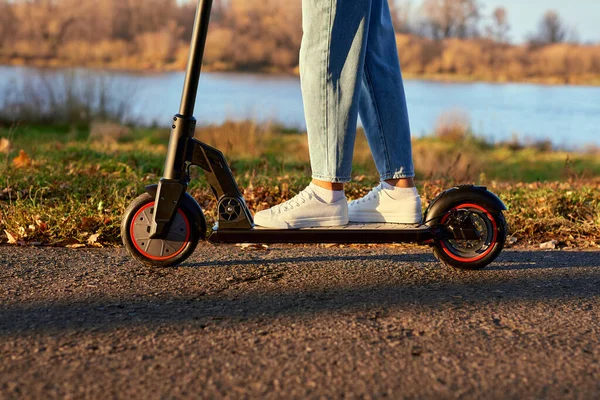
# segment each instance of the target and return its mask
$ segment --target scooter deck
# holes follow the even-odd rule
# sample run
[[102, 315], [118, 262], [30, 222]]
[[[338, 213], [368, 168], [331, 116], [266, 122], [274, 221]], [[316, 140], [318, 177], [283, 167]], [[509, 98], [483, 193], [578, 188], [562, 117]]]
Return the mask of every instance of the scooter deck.
[[292, 229], [287, 230], [257, 227], [248, 230], [234, 229], [221, 229], [215, 228], [209, 238], [210, 242], [221, 243], [334, 243], [340, 244], [377, 243], [421, 243], [433, 239], [434, 235], [428, 226], [420, 225], [387, 224], [376, 223], [372, 224], [350, 224], [345, 226]]
[[[381, 223], [351, 223], [344, 226], [327, 227], [305, 228], [298, 230], [306, 231], [327, 230], [325, 231], [338, 230], [342, 230], [346, 231], [351, 230], [397, 230], [410, 230], [412, 231], [422, 229], [428, 229], [428, 227], [423, 225], [411, 224], [403, 224]], [[255, 229], [260, 230], [268, 229], [270, 228], [255, 227]]]

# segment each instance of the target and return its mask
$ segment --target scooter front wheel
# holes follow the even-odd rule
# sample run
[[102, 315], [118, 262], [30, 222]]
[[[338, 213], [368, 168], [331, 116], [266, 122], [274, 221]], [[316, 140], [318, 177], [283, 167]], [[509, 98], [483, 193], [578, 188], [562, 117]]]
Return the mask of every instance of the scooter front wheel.
[[202, 227], [198, 225], [199, 218], [197, 209], [194, 204], [190, 204], [191, 200], [185, 197], [181, 201], [173, 221], [164, 239], [152, 239], [149, 234], [154, 210], [155, 201], [154, 197], [148, 194], [143, 194], [134, 200], [127, 209], [122, 219], [121, 230], [122, 241], [127, 251], [138, 261], [148, 266], [170, 267], [181, 263], [193, 253], [200, 239], [200, 231]]
[[489, 210], [485, 205], [474, 202], [455, 204], [441, 218], [440, 223], [443, 227], [451, 224], [451, 216], [459, 214], [463, 217], [470, 218], [480, 240], [466, 240], [444, 237], [435, 240], [434, 253], [437, 259], [444, 264], [455, 268], [467, 270], [476, 270], [484, 268], [495, 260], [504, 248], [508, 230], [505, 218], [502, 212]]

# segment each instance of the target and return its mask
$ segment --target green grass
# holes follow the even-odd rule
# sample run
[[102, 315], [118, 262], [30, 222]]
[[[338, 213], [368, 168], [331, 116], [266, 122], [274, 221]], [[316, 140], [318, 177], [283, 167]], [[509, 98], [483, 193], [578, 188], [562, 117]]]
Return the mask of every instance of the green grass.
[[[11, 140], [12, 148], [0, 164], [0, 241], [8, 241], [5, 231], [17, 240], [26, 243], [35, 242], [58, 245], [86, 243], [90, 235], [98, 234], [103, 245], [120, 244], [119, 232], [120, 218], [129, 201], [143, 192], [144, 186], [157, 182], [162, 172], [169, 131], [153, 129], [133, 129], [115, 141], [89, 142], [87, 128], [57, 127], [48, 128], [31, 126], [0, 129], [0, 136]], [[459, 140], [445, 140], [435, 137], [414, 140], [415, 157], [420, 190], [426, 202], [451, 185], [468, 182], [486, 184], [504, 200], [510, 208], [508, 215], [512, 235], [521, 243], [536, 243], [556, 239], [566, 246], [597, 247], [600, 243], [600, 160], [597, 155], [551, 151], [533, 147], [516, 149], [508, 145], [493, 146], [477, 138], [465, 137]], [[253, 211], [265, 208], [289, 198], [306, 185], [310, 174], [305, 136], [274, 126], [259, 126], [249, 123], [228, 123], [221, 127], [208, 127], [199, 130], [197, 137], [224, 150]], [[346, 187], [349, 197], [357, 197], [366, 193], [379, 180], [363, 135], [359, 135], [355, 154], [354, 181]], [[204, 209], [210, 224], [214, 219], [215, 202], [200, 171], [194, 168], [190, 192]], [[33, 162], [17, 169], [12, 161], [23, 149]]]

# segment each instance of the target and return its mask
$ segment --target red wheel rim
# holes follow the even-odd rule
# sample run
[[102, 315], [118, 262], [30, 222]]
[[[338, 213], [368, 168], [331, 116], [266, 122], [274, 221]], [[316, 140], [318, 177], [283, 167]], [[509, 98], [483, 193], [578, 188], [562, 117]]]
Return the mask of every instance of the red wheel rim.
[[[495, 220], [489, 211], [481, 206], [474, 204], [462, 204], [453, 208], [451, 211], [462, 209], [475, 209], [484, 213], [492, 225], [493, 233], [493, 237], [486, 251], [476, 257], [472, 258], [467, 258], [461, 257], [453, 253], [448, 247], [445, 240], [441, 240], [441, 245], [443, 250], [448, 256], [457, 261], [465, 263], [472, 263], [480, 260], [484, 258], [492, 252], [495, 246], [497, 240], [498, 234], [498, 228]], [[443, 218], [441, 222], [444, 225], [448, 219], [450, 215], [449, 211]]]
[[[144, 226], [149, 223], [148, 214], [153, 214], [151, 213], [146, 214], [146, 211], [154, 207], [155, 202], [152, 202], [145, 205], [138, 210], [131, 221], [130, 230], [131, 241], [137, 251], [146, 258], [156, 261], [162, 261], [170, 259], [178, 255], [183, 252], [189, 241], [191, 230], [189, 221], [184, 212], [180, 209], [177, 210], [178, 216], [182, 218], [185, 226], [185, 238], [178, 247], [175, 247], [172, 252], [171, 249], [165, 250], [171, 254], [164, 256], [159, 256], [153, 255], [146, 251], [142, 246], [146, 241], [150, 242], [151, 240], [162, 242], [164, 247], [167, 243], [178, 243], [172, 240], [150, 239], [149, 237], [141, 238], [137, 238], [135, 234], [136, 228], [136, 223], [140, 224], [140, 220], [145, 220]], [[167, 235], [167, 239], [170, 235], [172, 236], [171, 230]], [[149, 242], [147, 247], [149, 247]]]

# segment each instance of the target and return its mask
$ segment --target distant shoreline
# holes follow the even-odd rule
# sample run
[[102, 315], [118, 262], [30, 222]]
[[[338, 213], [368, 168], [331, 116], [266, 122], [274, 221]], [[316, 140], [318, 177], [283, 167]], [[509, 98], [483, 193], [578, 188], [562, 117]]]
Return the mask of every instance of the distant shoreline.
[[[454, 83], [482, 83], [505, 84], [530, 84], [556, 86], [581, 86], [600, 87], [600, 74], [596, 76], [587, 78], [573, 78], [569, 80], [562, 77], [534, 77], [527, 79], [509, 79], [502, 77], [491, 79], [482, 79], [471, 75], [451, 74], [419, 74], [411, 72], [403, 72], [404, 80], [415, 80]], [[139, 73], [158, 74], [172, 72], [185, 72], [185, 68], [181, 68], [177, 65], [167, 65], [160, 67], [139, 67], [108, 64], [75, 65], [57, 60], [37, 60], [25, 63], [23, 59], [0, 60], [0, 67], [20, 67], [46, 69], [61, 69], [76, 68], [131, 73]], [[223, 66], [207, 65], [203, 67], [203, 72], [219, 73], [271, 75], [276, 76], [299, 76], [298, 68], [290, 70], [272, 69], [243, 69], [227, 68]]]

